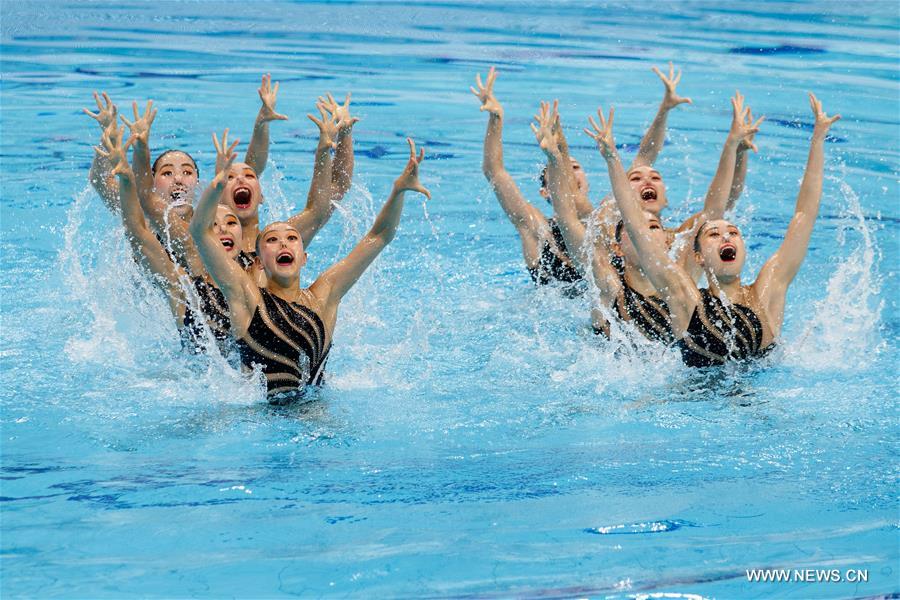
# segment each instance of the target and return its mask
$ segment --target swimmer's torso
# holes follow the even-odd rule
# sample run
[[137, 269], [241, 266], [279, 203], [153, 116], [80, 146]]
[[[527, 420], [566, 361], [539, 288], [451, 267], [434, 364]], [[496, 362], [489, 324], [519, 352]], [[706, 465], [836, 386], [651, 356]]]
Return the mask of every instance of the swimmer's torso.
[[201, 277], [192, 277], [191, 282], [199, 304], [193, 304], [190, 300], [185, 304], [183, 320], [183, 331], [185, 342], [189, 344], [192, 350], [203, 348], [206, 337], [205, 328], [207, 326], [217, 344], [221, 346], [231, 340], [229, 310], [224, 294], [214, 285]]
[[700, 290], [702, 299], [695, 309], [683, 338], [678, 342], [685, 364], [694, 367], [704, 367], [724, 364], [729, 361], [763, 357], [775, 346], [774, 341], [764, 346], [763, 342], [771, 339], [771, 335], [767, 335], [756, 310], [750, 307], [735, 303], [726, 306], [722, 300], [705, 288]]
[[305, 385], [322, 383], [325, 363], [330, 349], [330, 338], [325, 323], [316, 310], [306, 305], [287, 301], [262, 288], [260, 289], [261, 301], [253, 315], [246, 334], [237, 341], [242, 363], [247, 366], [260, 365], [266, 377], [268, 393], [272, 394], [294, 390]]
[[655, 295], [645, 296], [628, 285], [623, 275], [621, 279], [622, 288], [612, 307], [621, 319], [632, 324], [648, 339], [661, 342], [668, 345], [674, 341], [668, 305], [663, 299]]

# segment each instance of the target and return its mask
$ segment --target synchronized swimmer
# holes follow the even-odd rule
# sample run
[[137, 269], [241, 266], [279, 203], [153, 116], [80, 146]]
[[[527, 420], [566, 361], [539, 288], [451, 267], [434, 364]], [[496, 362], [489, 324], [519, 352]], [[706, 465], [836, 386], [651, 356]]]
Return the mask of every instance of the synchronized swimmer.
[[[322, 382], [343, 297], [396, 234], [408, 190], [431, 198], [417, 177], [426, 153], [408, 138], [410, 157], [370, 230], [347, 256], [320, 274], [307, 289], [299, 285], [309, 246], [351, 186], [354, 164], [350, 94], [341, 105], [330, 94], [317, 98], [318, 116], [307, 115], [320, 131], [304, 210], [285, 220], [260, 226], [259, 207], [264, 201], [259, 178], [269, 158], [269, 123], [289, 118], [274, 110], [279, 86], [266, 74], [258, 91], [262, 103], [244, 161], [236, 163], [238, 141], [212, 135], [216, 156], [215, 175], [194, 206], [200, 173], [195, 160], [185, 150], [166, 149], [151, 163], [149, 133], [157, 111], [149, 100], [142, 116], [133, 102], [133, 121], [120, 116], [109, 95], [94, 93], [97, 113], [84, 109], [103, 129], [88, 178], [107, 207], [121, 218], [135, 260], [166, 297], [187, 352], [206, 352], [214, 346], [239, 358], [244, 369], [262, 369], [271, 402], [289, 398], [297, 391]], [[815, 95], [809, 94], [815, 120], [809, 156], [793, 216], [782, 244], [750, 286], [740, 282], [746, 251], [738, 227], [724, 219], [743, 191], [748, 155], [763, 118], [755, 119], [739, 92], [732, 98], [733, 116], [717, 169], [700, 210], [675, 228], [666, 228], [660, 216], [668, 201], [662, 175], [652, 167], [664, 144], [669, 111], [692, 101], [675, 93], [682, 74], [670, 64], [668, 74], [652, 69], [665, 85], [664, 97], [628, 171], [623, 168], [612, 133], [613, 111], [607, 117], [598, 109], [598, 122], [590, 117], [585, 133], [594, 140], [608, 167], [611, 193], [594, 208], [581, 164], [571, 156], [556, 102], [542, 102], [531, 128], [546, 159], [539, 192], [552, 206], [551, 218], [527, 201], [503, 164], [502, 134], [504, 111], [492, 92], [498, 72], [493, 68], [471, 88], [489, 117], [484, 143], [483, 172], [519, 237], [527, 269], [535, 285], [562, 282], [570, 292], [589, 294], [594, 333], [614, 340], [612, 323], [634, 330], [652, 342], [678, 348], [686, 366], [707, 367], [764, 356], [776, 343], [783, 320], [787, 289], [805, 258], [821, 197], [826, 133], [839, 116], [827, 117]], [[697, 287], [704, 275], [708, 287]]]

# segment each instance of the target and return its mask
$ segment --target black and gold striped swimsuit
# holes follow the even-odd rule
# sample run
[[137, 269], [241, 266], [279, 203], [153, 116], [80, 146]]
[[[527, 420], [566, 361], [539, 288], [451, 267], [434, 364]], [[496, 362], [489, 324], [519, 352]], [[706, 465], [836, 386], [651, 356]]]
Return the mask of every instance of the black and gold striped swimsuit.
[[[555, 281], [566, 283], [576, 283], [583, 279], [582, 274], [575, 268], [570, 260], [566, 262], [553, 252], [550, 241], [544, 240], [541, 250], [541, 254], [537, 267], [528, 267], [529, 273], [534, 283], [538, 285], [546, 285]], [[551, 234], [558, 249], [564, 256], [569, 257], [569, 253], [561, 230], [556, 220], [552, 217], [548, 222]]]
[[249, 251], [249, 252], [241, 250], [238, 255], [236, 260], [237, 260], [239, 264], [244, 270], [248, 270], [253, 264], [255, 260], [256, 256], [256, 251]]
[[246, 334], [237, 341], [242, 363], [251, 368], [256, 364], [261, 366], [267, 381], [267, 390], [270, 395], [295, 390], [305, 385], [317, 385], [322, 382], [324, 369], [330, 347], [325, 346], [326, 331], [324, 323], [317, 313], [307, 306], [287, 301], [260, 287], [262, 301], [255, 311]]
[[231, 338], [229, 309], [224, 295], [218, 288], [201, 277], [192, 277], [191, 282], [200, 304], [196, 311], [189, 300], [186, 305], [183, 320], [184, 341], [191, 351], [198, 351], [204, 347], [205, 333], [204, 323], [208, 327], [214, 339], [220, 346]]
[[723, 301], [706, 289], [701, 289], [702, 302], [697, 305], [683, 339], [678, 342], [685, 365], [693, 367], [704, 367], [721, 365], [729, 361], [763, 357], [776, 345], [772, 344], [762, 349], [763, 328], [758, 316], [751, 308], [738, 304], [725, 305]]
[[648, 339], [661, 342], [665, 344], [671, 344], [674, 340], [674, 335], [672, 331], [669, 308], [664, 300], [657, 296], [645, 296], [628, 285], [623, 277], [621, 277], [622, 288], [613, 305], [613, 309], [617, 312], [622, 319], [629, 322], [639, 330]]

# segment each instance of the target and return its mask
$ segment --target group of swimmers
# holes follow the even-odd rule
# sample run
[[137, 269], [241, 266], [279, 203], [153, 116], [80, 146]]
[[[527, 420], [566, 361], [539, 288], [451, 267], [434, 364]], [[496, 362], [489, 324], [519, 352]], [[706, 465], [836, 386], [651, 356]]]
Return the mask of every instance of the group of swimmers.
[[[191, 155], [181, 150], [164, 150], [151, 162], [149, 133], [157, 112], [149, 100], [143, 114], [133, 102], [133, 121], [120, 116], [109, 96], [94, 94], [98, 112], [84, 111], [98, 122], [102, 131], [89, 179], [107, 206], [121, 217], [134, 259], [165, 294], [187, 349], [202, 352], [212, 340], [224, 353], [234, 349], [245, 369], [261, 368], [271, 399], [321, 382], [342, 298], [396, 234], [407, 190], [431, 196], [419, 181], [418, 171], [425, 154], [408, 138], [410, 157], [370, 230], [347, 256], [323, 272], [308, 288], [300, 288], [299, 274], [307, 259], [306, 249], [350, 187], [354, 168], [353, 127], [358, 120], [350, 114], [350, 94], [341, 105], [330, 94], [317, 99], [318, 116], [307, 115], [320, 131], [305, 208], [290, 218], [260, 227], [259, 207], [263, 200], [258, 178], [267, 165], [270, 122], [288, 118], [275, 110], [278, 88], [266, 74], [258, 91], [262, 102], [243, 163], [236, 160], [237, 141], [212, 134], [217, 159], [213, 179], [194, 206], [200, 171]], [[717, 170], [701, 211], [673, 230], [664, 228], [659, 215], [667, 203], [661, 176], [652, 166], [664, 142], [668, 111], [691, 100], [675, 93], [680, 76], [670, 64], [668, 75], [654, 69], [665, 85], [665, 96], [628, 172], [623, 169], [612, 134], [613, 111], [607, 119], [601, 110], [586, 130], [607, 162], [612, 192], [595, 210], [587, 196], [587, 181], [579, 163], [570, 156], [556, 103], [543, 103], [532, 128], [547, 159], [539, 192], [553, 204], [553, 219], [526, 201], [502, 163], [503, 108], [494, 95], [495, 69], [471, 88], [489, 117], [484, 146], [483, 171], [520, 237], [526, 265], [535, 284], [589, 282], [594, 332], [610, 337], [614, 321], [662, 344], [678, 346], [687, 365], [706, 366], [765, 355], [780, 332], [787, 288], [803, 261], [819, 206], [823, 175], [823, 144], [828, 129], [840, 116], [827, 117], [813, 94], [809, 94], [815, 120], [809, 158], [793, 217], [781, 248], [765, 263], [753, 285], [743, 285], [739, 276], [747, 253], [738, 228], [722, 218], [740, 194], [754, 137], [762, 118], [755, 121], [739, 93], [732, 100], [734, 115]], [[709, 287], [696, 285], [704, 274]]]
[[[593, 329], [599, 335], [611, 336], [611, 323], [616, 322], [656, 343], [678, 346], [685, 364], [695, 367], [713, 366], [736, 360], [761, 357], [772, 349], [782, 326], [787, 289], [803, 263], [819, 208], [823, 184], [824, 142], [830, 127], [840, 116], [828, 117], [814, 94], [808, 94], [815, 122], [808, 159], [793, 215], [780, 248], [766, 261], [752, 285], [744, 285], [740, 279], [747, 252], [739, 228], [722, 217], [733, 207], [743, 189], [749, 150], [756, 150], [753, 140], [763, 118], [755, 120], [739, 92], [732, 99], [733, 117], [716, 172], [707, 193], [702, 210], [674, 229], [665, 227], [660, 214], [668, 203], [662, 177], [652, 166], [664, 142], [668, 111], [692, 100], [678, 96], [675, 90], [681, 76], [670, 63], [668, 75], [654, 68], [666, 89], [657, 115], [642, 140], [637, 155], [627, 172], [623, 167], [613, 135], [613, 109], [607, 118], [598, 108], [598, 122], [590, 117], [585, 133], [595, 141], [608, 167], [613, 197], [604, 198], [596, 211], [588, 199], [586, 179], [579, 163], [571, 155], [562, 129], [557, 103], [542, 103], [532, 128], [548, 163], [541, 175], [541, 195], [552, 203], [554, 217], [550, 219], [526, 200], [503, 165], [501, 139], [504, 110], [492, 92], [497, 73], [492, 67], [483, 83], [479, 74], [472, 90], [489, 114], [484, 146], [483, 170], [504, 210], [519, 233], [526, 265], [536, 284], [590, 280]], [[707, 288], [697, 286], [705, 275]]]

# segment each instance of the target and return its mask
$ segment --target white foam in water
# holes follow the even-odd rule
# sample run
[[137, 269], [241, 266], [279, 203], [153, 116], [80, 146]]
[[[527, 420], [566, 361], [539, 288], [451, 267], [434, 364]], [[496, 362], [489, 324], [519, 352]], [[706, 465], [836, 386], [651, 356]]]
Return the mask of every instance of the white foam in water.
[[89, 185], [76, 195], [74, 203], [68, 214], [68, 222], [64, 229], [64, 245], [61, 255], [61, 262], [67, 266], [63, 269], [67, 282], [67, 288], [74, 298], [74, 304], [82, 306], [89, 311], [91, 319], [85, 336], [71, 338], [66, 345], [66, 351], [70, 359], [75, 362], [86, 361], [101, 363], [111, 360], [132, 367], [134, 362], [127, 339], [117, 328], [108, 306], [103, 306], [98, 302], [111, 297], [95, 293], [98, 287], [109, 283], [108, 278], [98, 277], [96, 272], [85, 274], [82, 262], [83, 257], [80, 250], [87, 242], [94, 243], [93, 236], [88, 237], [82, 229], [83, 218], [89, 202], [98, 201]]
[[305, 203], [305, 197], [302, 202], [292, 202], [287, 196], [281, 184], [285, 177], [274, 160], [270, 156], [265, 170], [260, 182], [264, 200], [260, 208], [261, 216], [260, 226], [263, 227], [270, 222], [286, 220], [295, 213], [294, 208], [298, 204], [302, 207]]
[[827, 283], [825, 297], [814, 304], [811, 318], [800, 336], [786, 345], [783, 359], [786, 365], [815, 370], [855, 370], [872, 365], [873, 356], [887, 347], [878, 330], [884, 300], [879, 298], [881, 283], [876, 264], [881, 255], [870, 229], [863, 216], [858, 196], [842, 178], [837, 179], [842, 195], [847, 204], [845, 211], [846, 221], [839, 230], [837, 242], [841, 248], [846, 248], [848, 231], [858, 234], [860, 241], [839, 264]]
[[[342, 257], [352, 249], [374, 222], [380, 207], [376, 210], [375, 198], [364, 183], [358, 183], [354, 182], [342, 200], [334, 205], [335, 213], [332, 218], [339, 215], [341, 219], [341, 241], [334, 258], [336, 260]], [[373, 265], [377, 265], [377, 261]]]
[[328, 382], [330, 386], [340, 390], [376, 389], [388, 386], [395, 390], [410, 390], [421, 382], [412, 380], [403, 366], [411, 357], [429, 356], [429, 348], [427, 331], [421, 313], [416, 313], [406, 325], [406, 333], [399, 342], [391, 344], [372, 344], [378, 338], [370, 335], [368, 344], [358, 336], [352, 343], [342, 343], [341, 352], [354, 359], [355, 368], [339, 372], [329, 373]]
[[[405, 363], [410, 357], [419, 356], [427, 349], [427, 332], [422, 328], [421, 320], [411, 316], [411, 321], [401, 324], [406, 333], [397, 340], [383, 340], [377, 331], [398, 326], [379, 317], [385, 312], [378, 307], [382, 302], [392, 300], [393, 294], [383, 292], [387, 284], [381, 275], [385, 266], [385, 256], [379, 256], [342, 300], [335, 334], [335, 345], [339, 345], [344, 359], [352, 359], [354, 368], [341, 371], [333, 370], [328, 374], [329, 385], [339, 390], [374, 389], [388, 386], [397, 389], [411, 389], [412, 381], [406, 373]], [[337, 219], [341, 225], [340, 242], [332, 256], [319, 263], [318, 268], [326, 268], [346, 255], [367, 232], [380, 209], [373, 195], [364, 184], [354, 183], [341, 202], [336, 205], [331, 225]], [[408, 211], [412, 206], [405, 206], [404, 217]]]
[[[250, 378], [231, 366], [211, 343], [208, 354], [191, 358], [180, 351], [180, 337], [166, 300], [136, 266], [125, 241], [124, 228], [119, 224], [110, 227], [110, 222], [118, 219], [101, 213], [99, 200], [89, 186], [77, 195], [68, 213], [68, 222], [64, 229], [64, 245], [61, 254], [68, 292], [72, 297], [72, 304], [86, 308], [84, 323], [65, 345], [67, 357], [74, 363], [101, 369], [111, 387], [130, 391], [129, 397], [143, 389], [151, 388], [154, 401], [185, 403], [209, 402], [246, 404], [266, 399], [261, 373]], [[88, 227], [85, 223], [99, 223], [99, 232]]]

